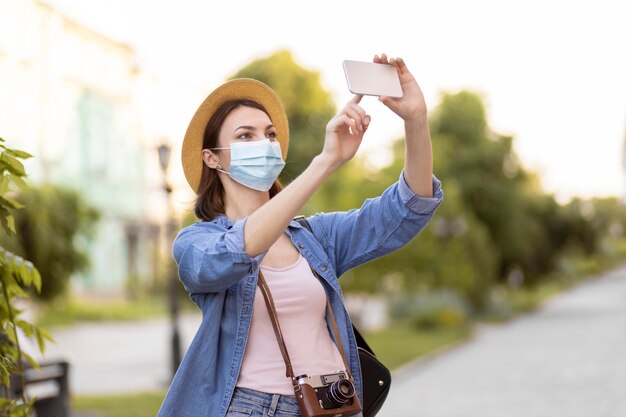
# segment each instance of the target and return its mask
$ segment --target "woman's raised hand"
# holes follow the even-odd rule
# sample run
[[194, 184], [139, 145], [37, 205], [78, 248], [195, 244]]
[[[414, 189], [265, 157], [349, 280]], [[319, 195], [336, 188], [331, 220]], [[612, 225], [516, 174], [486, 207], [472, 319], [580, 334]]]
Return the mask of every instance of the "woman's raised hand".
[[389, 59], [384, 53], [380, 56], [375, 55], [373, 61], [374, 63], [390, 64], [396, 67], [399, 77], [403, 93], [403, 96], [399, 98], [394, 98], [383, 96], [378, 99], [406, 122], [426, 122], [427, 110], [423, 94], [418, 84], [412, 74], [411, 74], [402, 58], [393, 58]]
[[326, 136], [322, 156], [328, 158], [338, 167], [352, 158], [356, 153], [362, 141], [364, 135], [369, 125], [371, 118], [359, 104], [363, 95], [356, 95], [329, 121], [326, 127]]

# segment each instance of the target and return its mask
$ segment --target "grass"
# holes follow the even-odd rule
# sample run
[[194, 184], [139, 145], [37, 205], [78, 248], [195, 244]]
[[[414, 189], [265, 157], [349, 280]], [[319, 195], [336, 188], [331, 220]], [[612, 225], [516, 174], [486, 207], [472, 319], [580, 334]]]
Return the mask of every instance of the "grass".
[[365, 335], [366, 340], [378, 358], [391, 370], [395, 369], [417, 358], [424, 356], [440, 349], [465, 340], [472, 334], [469, 328], [437, 328], [429, 330], [424, 330], [413, 328], [407, 323], [394, 323], [386, 328], [379, 331], [369, 332]]
[[166, 391], [156, 391], [154, 392], [146, 392], [121, 395], [112, 395], [90, 396], [82, 395], [73, 397], [71, 403], [71, 408], [78, 417], [155, 417], [166, 394]]
[[[44, 327], [56, 327], [72, 325], [78, 322], [127, 321], [157, 317], [166, 317], [169, 313], [169, 306], [167, 300], [163, 297], [150, 296], [135, 300], [119, 299], [106, 299], [80, 298], [70, 297], [44, 306], [37, 314], [36, 325]], [[197, 307], [189, 300], [185, 300], [181, 298], [180, 307], [181, 311], [196, 311]]]

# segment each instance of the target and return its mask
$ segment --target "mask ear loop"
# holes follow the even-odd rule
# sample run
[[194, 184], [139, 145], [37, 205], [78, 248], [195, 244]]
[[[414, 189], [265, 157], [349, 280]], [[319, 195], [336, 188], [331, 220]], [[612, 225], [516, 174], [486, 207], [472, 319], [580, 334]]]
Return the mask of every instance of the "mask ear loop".
[[219, 165], [217, 165], [215, 169], [220, 172], [224, 173], [228, 175], [230, 175], [229, 172], [226, 171], [222, 169], [223, 168]]
[[[222, 169], [222, 167], [218, 164], [215, 169], [220, 172], [230, 175], [229, 172], [226, 171]], [[230, 150], [230, 147], [219, 147], [217, 148], [209, 148], [209, 150]]]

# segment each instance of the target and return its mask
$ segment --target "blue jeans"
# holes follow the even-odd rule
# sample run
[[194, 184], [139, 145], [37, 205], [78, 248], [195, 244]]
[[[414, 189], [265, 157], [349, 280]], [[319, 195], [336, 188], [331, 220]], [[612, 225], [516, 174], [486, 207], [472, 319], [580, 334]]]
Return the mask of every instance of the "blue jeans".
[[276, 394], [270, 394], [249, 389], [236, 387], [227, 413], [225, 417], [302, 417], [295, 397]]

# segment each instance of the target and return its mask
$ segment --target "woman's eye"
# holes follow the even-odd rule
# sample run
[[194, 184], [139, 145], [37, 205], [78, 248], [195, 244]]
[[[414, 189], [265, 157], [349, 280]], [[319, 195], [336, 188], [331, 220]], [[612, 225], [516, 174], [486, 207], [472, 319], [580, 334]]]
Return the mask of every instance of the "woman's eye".
[[252, 135], [248, 133], [243, 133], [237, 137], [239, 138], [237, 139], [248, 139], [252, 138]]
[[277, 135], [276, 132], [271, 131], [266, 134], [266, 137], [272, 139], [276, 139]]

